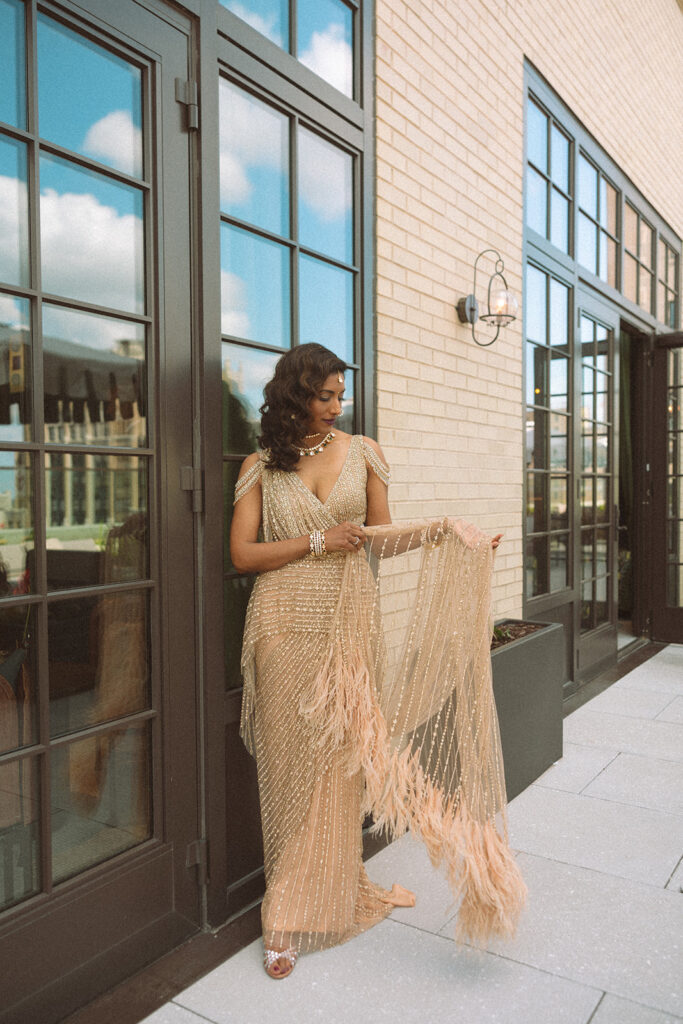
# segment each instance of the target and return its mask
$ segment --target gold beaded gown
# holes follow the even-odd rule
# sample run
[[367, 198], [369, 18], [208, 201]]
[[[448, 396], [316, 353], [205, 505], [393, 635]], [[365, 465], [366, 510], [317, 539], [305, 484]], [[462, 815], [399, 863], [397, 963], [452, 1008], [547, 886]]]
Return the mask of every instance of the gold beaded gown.
[[[261, 909], [265, 947], [309, 952], [343, 942], [383, 919], [391, 911], [386, 891], [370, 882], [362, 864], [361, 825], [368, 812], [374, 816], [374, 828], [395, 837], [409, 829], [425, 843], [433, 863], [444, 867], [459, 907], [457, 937], [480, 944], [494, 934], [512, 934], [526, 890], [507, 842], [502, 756], [490, 675], [490, 538], [470, 525], [448, 519], [365, 528], [369, 539], [361, 551], [307, 556], [258, 576], [248, 606], [242, 656], [244, 683], [241, 735], [257, 762], [267, 889]], [[262, 525], [264, 541], [297, 537], [347, 521], [364, 524], [368, 471], [388, 482], [389, 472], [362, 437], [353, 435], [343, 467], [327, 500], [322, 503], [295, 473], [268, 469], [263, 456], [236, 484], [236, 503], [260, 480], [262, 491]]]

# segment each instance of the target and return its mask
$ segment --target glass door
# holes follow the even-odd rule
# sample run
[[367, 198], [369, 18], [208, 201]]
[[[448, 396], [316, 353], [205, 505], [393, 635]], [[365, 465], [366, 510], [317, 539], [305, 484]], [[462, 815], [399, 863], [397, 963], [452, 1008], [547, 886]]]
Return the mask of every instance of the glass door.
[[132, 3], [83, 3], [79, 19], [49, 3], [0, 0], [0, 592], [0, 949], [5, 963], [24, 966], [4, 974], [3, 1009], [17, 1006], [18, 1019], [55, 1021], [198, 926], [197, 880], [186, 868], [186, 847], [197, 833], [194, 666], [193, 518], [188, 496], [180, 492], [180, 466], [193, 460], [190, 378], [188, 141], [175, 98], [175, 77], [187, 78], [188, 35]]
[[652, 469], [652, 520], [651, 525], [653, 544], [652, 597], [652, 639], [676, 643], [683, 643], [683, 332], [658, 337], [655, 342], [653, 394], [654, 400]]

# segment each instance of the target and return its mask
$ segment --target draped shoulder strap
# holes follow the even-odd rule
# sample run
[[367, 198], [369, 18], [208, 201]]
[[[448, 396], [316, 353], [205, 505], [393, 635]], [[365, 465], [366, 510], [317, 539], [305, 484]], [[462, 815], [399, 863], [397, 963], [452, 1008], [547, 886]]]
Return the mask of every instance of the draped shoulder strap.
[[261, 455], [258, 459], [243, 476], [238, 479], [235, 487], [234, 500], [233, 504], [235, 504], [251, 490], [261, 479], [264, 464]]
[[382, 461], [373, 448], [361, 434], [360, 438], [361, 448], [365, 459], [370, 467], [384, 484], [388, 486], [390, 479], [390, 468]]

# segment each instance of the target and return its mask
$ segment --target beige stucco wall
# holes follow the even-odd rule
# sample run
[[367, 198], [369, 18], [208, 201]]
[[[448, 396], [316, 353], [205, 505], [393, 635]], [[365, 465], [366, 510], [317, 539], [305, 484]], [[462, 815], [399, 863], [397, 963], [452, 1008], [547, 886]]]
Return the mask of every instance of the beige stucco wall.
[[497, 560], [494, 594], [496, 616], [522, 612], [522, 405], [521, 320], [506, 329], [492, 348], [479, 349], [454, 311], [457, 298], [471, 291], [473, 261], [480, 250], [494, 245], [504, 257], [508, 284], [522, 297], [523, 60], [526, 56], [676, 233], [683, 237], [683, 13], [675, 0], [420, 0], [376, 0], [378, 437], [393, 467], [392, 510], [396, 518], [448, 513], [470, 518], [488, 530], [506, 533]]

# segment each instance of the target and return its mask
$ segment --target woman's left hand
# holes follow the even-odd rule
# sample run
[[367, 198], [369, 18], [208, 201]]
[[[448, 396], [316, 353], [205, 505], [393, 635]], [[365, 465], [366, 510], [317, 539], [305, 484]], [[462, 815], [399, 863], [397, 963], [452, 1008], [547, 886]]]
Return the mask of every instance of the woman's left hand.
[[498, 534], [492, 538], [491, 546], [494, 551], [499, 545], [503, 534]]

